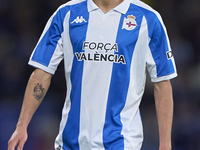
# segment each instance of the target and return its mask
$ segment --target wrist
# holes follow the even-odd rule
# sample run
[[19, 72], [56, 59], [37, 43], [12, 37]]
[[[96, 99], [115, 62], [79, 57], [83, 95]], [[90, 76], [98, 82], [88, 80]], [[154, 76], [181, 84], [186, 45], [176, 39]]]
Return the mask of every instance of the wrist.
[[18, 122], [16, 126], [17, 129], [23, 130], [27, 130], [27, 126], [28, 126], [26, 123]]
[[167, 143], [164, 143], [160, 144], [159, 149], [160, 150], [171, 150], [172, 149], [171, 142]]

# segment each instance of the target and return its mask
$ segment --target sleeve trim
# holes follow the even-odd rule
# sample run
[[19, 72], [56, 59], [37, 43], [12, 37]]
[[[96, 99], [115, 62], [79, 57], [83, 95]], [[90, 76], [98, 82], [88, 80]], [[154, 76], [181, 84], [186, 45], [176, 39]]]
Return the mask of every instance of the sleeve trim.
[[174, 78], [178, 76], [176, 72], [174, 73], [169, 75], [156, 78], [152, 78], [151, 81], [154, 82], [158, 82], [166, 80], [169, 80]]
[[53, 75], [54, 75], [56, 70], [54, 70], [43, 65], [35, 61], [31, 60], [29, 60], [28, 64], [36, 68], [38, 68]]

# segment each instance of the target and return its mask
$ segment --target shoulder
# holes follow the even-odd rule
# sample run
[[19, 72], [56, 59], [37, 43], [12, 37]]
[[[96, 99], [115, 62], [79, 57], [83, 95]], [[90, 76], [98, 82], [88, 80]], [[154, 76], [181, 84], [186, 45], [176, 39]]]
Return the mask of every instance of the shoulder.
[[64, 10], [68, 10], [68, 11], [76, 7], [76, 6], [83, 5], [81, 4], [88, 2], [85, 0], [72, 0], [70, 1], [65, 3], [58, 8], [57, 11]]
[[[85, 0], [72, 0], [70, 1], [65, 3], [61, 5], [58, 8], [54, 13], [52, 16], [53, 17], [58, 17], [64, 19], [67, 14], [74, 9], [79, 9], [85, 4], [86, 4], [87, 1]], [[80, 7], [77, 7], [78, 6]]]
[[158, 11], [157, 11], [148, 5], [143, 2], [139, 0], [130, 0], [131, 2], [132, 7], [133, 7], [142, 13], [147, 23], [149, 35], [151, 37], [153, 33], [157, 32], [158, 33], [160, 32], [158, 31], [163, 31], [163, 28], [165, 31], [165, 26], [161, 16]]
[[139, 0], [130, 0], [132, 5], [135, 5], [133, 6], [137, 7], [137, 9], [143, 13], [146, 18], [147, 19], [160, 20], [160, 21], [162, 20], [161, 16], [158, 11], [157, 11], [150, 6], [143, 2]]
[[86, 0], [70, 0], [70, 1], [64, 4], [65, 6], [65, 4], [68, 5], [74, 5], [84, 2], [86, 2]]

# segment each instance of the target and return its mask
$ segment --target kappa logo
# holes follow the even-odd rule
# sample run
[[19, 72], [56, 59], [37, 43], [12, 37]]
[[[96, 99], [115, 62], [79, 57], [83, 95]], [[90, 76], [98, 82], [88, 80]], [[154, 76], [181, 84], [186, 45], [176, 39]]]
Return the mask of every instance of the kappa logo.
[[77, 18], [72, 21], [71, 23], [77, 23], [88, 22], [82, 17], [84, 16], [79, 16], [81, 17], [77, 16]]
[[128, 17], [126, 18], [124, 18], [122, 29], [125, 29], [130, 31], [131, 30], [135, 29], [137, 25], [137, 23], [135, 19], [136, 19], [136, 17], [132, 15], [128, 15]]

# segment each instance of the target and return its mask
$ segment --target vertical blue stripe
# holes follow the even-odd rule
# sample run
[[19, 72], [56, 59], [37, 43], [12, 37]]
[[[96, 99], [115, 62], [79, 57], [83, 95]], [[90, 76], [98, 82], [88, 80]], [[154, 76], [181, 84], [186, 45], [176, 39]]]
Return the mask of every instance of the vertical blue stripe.
[[[120, 119], [120, 114], [124, 106], [126, 101], [129, 84], [130, 78], [130, 67], [133, 54], [135, 45], [137, 41], [139, 33], [141, 23], [143, 15], [131, 4], [129, 9], [127, 13], [126, 14], [121, 16], [120, 24], [119, 25], [118, 34], [116, 40], [117, 45], [118, 43], [118, 52], [115, 52], [115, 54], [122, 55], [125, 57], [126, 64], [125, 65], [121, 63], [113, 63], [113, 67], [110, 86], [110, 90], [109, 92], [107, 105], [106, 116], [103, 134], [103, 138], [104, 146], [106, 150], [124, 150], [124, 138], [122, 134], [121, 136], [122, 127], [122, 123]], [[128, 15], [132, 15], [136, 17], [137, 27], [134, 29], [130, 31], [126, 30], [127, 29], [122, 29], [122, 25], [124, 20]]]
[[[64, 150], [79, 150], [79, 145], [78, 141], [79, 133], [80, 113], [81, 95], [82, 80], [83, 68], [83, 61], [78, 61], [74, 55], [74, 58], [71, 73], [71, 81], [72, 87], [70, 96], [71, 100], [71, 108], [68, 115], [68, 119], [66, 123], [65, 127], [63, 131], [63, 146]], [[89, 15], [88, 11], [87, 10], [87, 5], [86, 1], [83, 2], [78, 4], [74, 6], [73, 7], [70, 13], [69, 25], [70, 37], [71, 40], [74, 53], [83, 51], [82, 49], [82, 45], [85, 40], [88, 24], [88, 22], [71, 23], [72, 22], [78, 17], [83, 16], [83, 18], [87, 21], [88, 21]]]
[[61, 37], [61, 35], [63, 31], [63, 21], [65, 17], [65, 16], [69, 10], [69, 7], [64, 7], [57, 11], [56, 15], [52, 18], [52, 22], [50, 22], [50, 19], [48, 23], [51, 23], [49, 28], [44, 35], [37, 46], [35, 50], [33, 55], [32, 60], [36, 61], [46, 66], [48, 66], [56, 48], [58, 42]]
[[164, 30], [164, 28], [157, 16], [156, 14], [148, 10], [141, 7], [137, 6], [144, 14], [146, 18], [148, 26], [148, 28], [149, 36], [151, 40], [149, 46], [154, 60], [156, 64], [157, 76], [158, 77], [159, 77], [171, 74], [175, 72], [174, 66], [171, 59], [168, 59], [166, 53], [170, 50], [169, 47], [167, 40], [167, 34]]
[[160, 22], [159, 23], [158, 19], [154, 29], [154, 33], [151, 39], [151, 41], [149, 45], [152, 53], [153, 58], [156, 64], [157, 76], [158, 77], [165, 76], [171, 74], [175, 72], [174, 65], [173, 66], [172, 60], [167, 58], [167, 52], [170, 50], [169, 47], [167, 40], [167, 36]]

